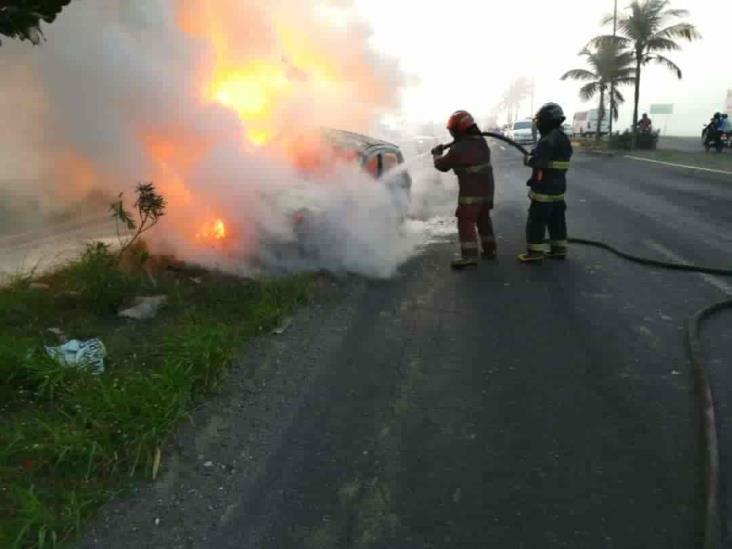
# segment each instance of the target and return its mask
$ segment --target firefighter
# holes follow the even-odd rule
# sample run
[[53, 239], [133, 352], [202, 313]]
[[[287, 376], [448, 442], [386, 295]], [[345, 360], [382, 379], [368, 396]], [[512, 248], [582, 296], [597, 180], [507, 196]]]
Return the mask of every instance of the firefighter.
[[[525, 159], [525, 165], [532, 167], [532, 174], [527, 184], [530, 188], [529, 197], [531, 201], [526, 230], [527, 252], [519, 255], [518, 259], [525, 263], [539, 263], [546, 257], [557, 259], [565, 259], [567, 252], [567, 231], [565, 213], [566, 174], [573, 151], [569, 140], [560, 127], [565, 119], [562, 108], [557, 103], [548, 103], [540, 108], [534, 120], [540, 133], [540, 139], [534, 150]], [[548, 227], [551, 248], [546, 253], [545, 234]]]
[[448, 121], [447, 127], [455, 142], [445, 155], [445, 146], [439, 145], [431, 150], [435, 168], [442, 172], [454, 171], [458, 178], [459, 188], [458, 204], [456, 213], [461, 252], [451, 263], [452, 268], [457, 270], [477, 266], [481, 246], [483, 259], [494, 259], [496, 255], [496, 243], [491, 216], [494, 198], [494, 180], [491, 162], [491, 152], [472, 116], [468, 112], [460, 110], [454, 113]]

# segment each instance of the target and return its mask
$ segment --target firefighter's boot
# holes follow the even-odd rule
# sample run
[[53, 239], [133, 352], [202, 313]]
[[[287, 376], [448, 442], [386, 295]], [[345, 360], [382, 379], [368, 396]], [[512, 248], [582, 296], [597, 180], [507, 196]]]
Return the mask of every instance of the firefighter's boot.
[[478, 261], [476, 257], [457, 256], [451, 263], [452, 270], [461, 270], [478, 267]]
[[558, 260], [565, 260], [567, 255], [567, 247], [552, 247], [550, 251], [546, 255], [547, 258]]
[[520, 262], [525, 263], [531, 264], [532, 263], [536, 264], [540, 264], [543, 260], [545, 256], [544, 252], [534, 251], [528, 251], [518, 255], [517, 258]]

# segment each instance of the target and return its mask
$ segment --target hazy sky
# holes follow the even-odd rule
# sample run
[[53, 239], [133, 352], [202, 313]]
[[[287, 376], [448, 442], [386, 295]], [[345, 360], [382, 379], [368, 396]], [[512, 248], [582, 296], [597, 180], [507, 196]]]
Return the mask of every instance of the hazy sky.
[[[560, 82], [559, 78], [566, 70], [585, 67], [577, 54], [590, 38], [604, 31], [600, 24], [603, 15], [612, 11], [613, 0], [523, 0], [519, 1], [473, 0], [354, 0], [358, 10], [372, 25], [374, 47], [395, 57], [412, 79], [402, 94], [402, 114], [409, 119], [431, 119], [441, 122], [456, 108], [466, 108], [487, 115], [513, 79], [522, 75], [535, 78], [537, 104], [550, 100], [561, 102], [571, 118], [573, 112], [597, 107], [596, 102], [583, 104], [578, 97], [578, 82]], [[727, 89], [732, 88], [732, 0], [674, 0], [671, 7], [690, 9], [689, 21], [696, 24], [704, 39], [691, 44], [684, 42], [682, 51], [668, 54], [685, 71], [681, 81], [665, 68], [649, 65], [643, 73], [640, 108], [642, 113], [652, 103], [675, 103], [675, 115], [668, 119], [668, 133], [696, 135], [712, 112], [723, 109]], [[622, 89], [628, 102], [621, 109], [621, 127], [629, 125], [632, 114], [632, 87]], [[656, 125], [663, 128], [665, 117], [655, 116]], [[521, 115], [530, 116], [531, 107], [528, 101]], [[619, 11], [628, 4], [627, 0], [619, 0]]]

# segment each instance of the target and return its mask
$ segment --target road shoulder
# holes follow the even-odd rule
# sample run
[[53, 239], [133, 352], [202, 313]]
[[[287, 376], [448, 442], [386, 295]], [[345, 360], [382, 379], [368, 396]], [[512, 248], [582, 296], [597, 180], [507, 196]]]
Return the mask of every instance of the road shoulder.
[[286, 333], [255, 339], [235, 363], [220, 394], [197, 409], [164, 450], [160, 480], [155, 483], [137, 483], [129, 493], [107, 505], [91, 523], [79, 548], [175, 547], [205, 546], [211, 534], [233, 518], [243, 490], [260, 475], [270, 455], [283, 445], [288, 424], [296, 414], [303, 397], [322, 369], [321, 357], [340, 345], [344, 333], [348, 330], [365, 283], [360, 279], [322, 277], [313, 304], [297, 312]]

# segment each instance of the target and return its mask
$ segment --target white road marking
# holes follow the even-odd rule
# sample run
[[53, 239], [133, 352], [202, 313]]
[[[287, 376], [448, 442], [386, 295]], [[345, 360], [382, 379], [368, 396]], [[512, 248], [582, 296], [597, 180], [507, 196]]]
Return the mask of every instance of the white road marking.
[[[671, 260], [680, 263], [688, 263], [690, 262], [656, 241], [648, 240], [644, 240], [646, 244]], [[732, 285], [729, 284], [712, 275], [703, 273], [699, 273], [703, 280], [712, 286], [727, 294], [732, 295]]]
[[626, 155], [623, 157], [635, 160], [669, 166], [708, 172], [728, 175], [732, 175], [732, 171], [721, 170], [687, 165], [668, 162], [655, 160], [647, 158], [630, 155]]

